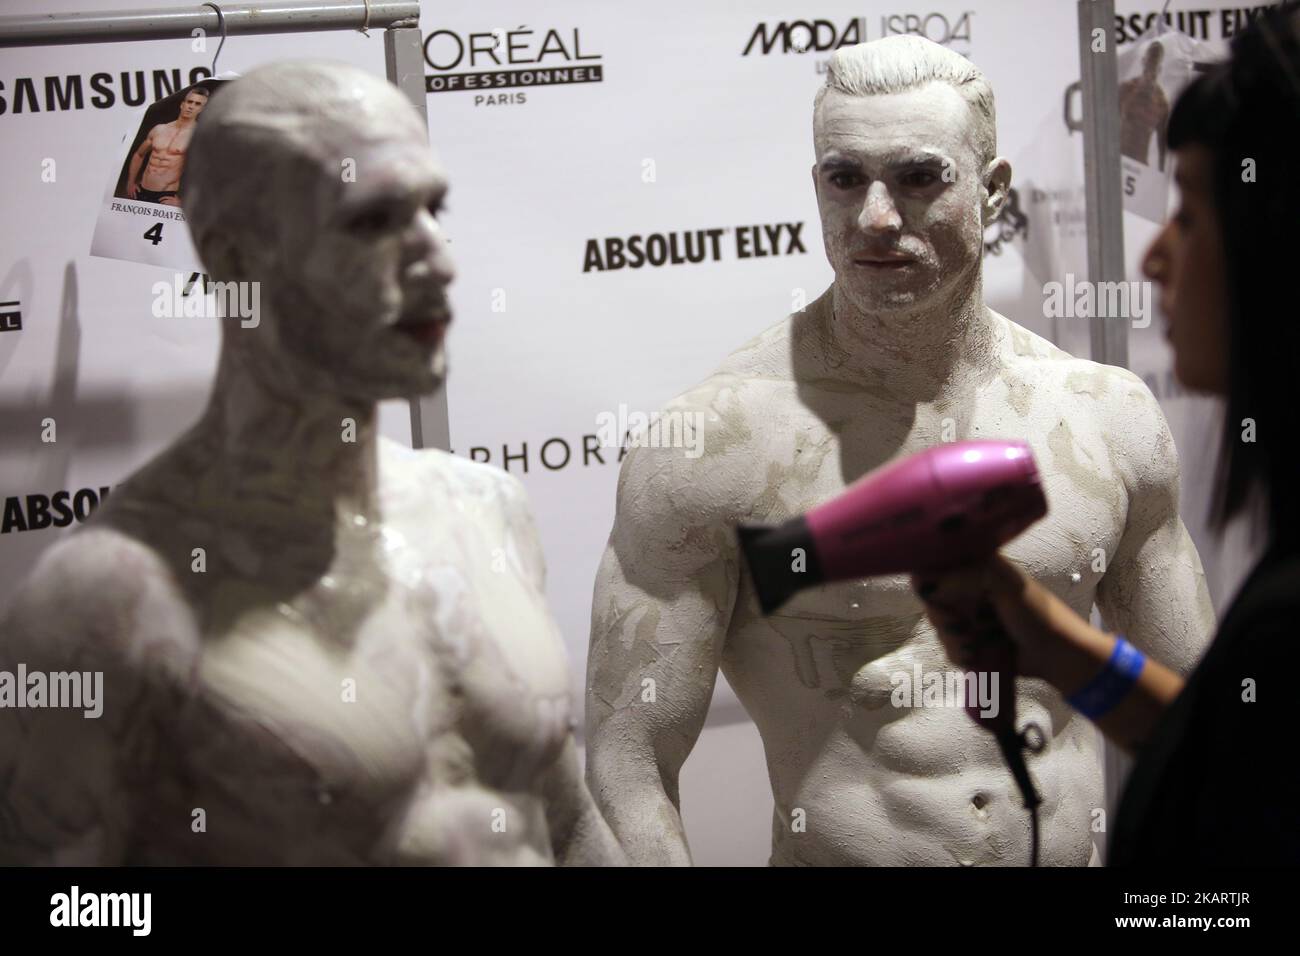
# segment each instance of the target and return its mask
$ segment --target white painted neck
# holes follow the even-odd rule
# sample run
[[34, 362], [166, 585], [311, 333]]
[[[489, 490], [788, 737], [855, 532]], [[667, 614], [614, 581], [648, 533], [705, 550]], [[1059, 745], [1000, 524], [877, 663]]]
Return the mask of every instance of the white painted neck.
[[947, 394], [957, 394], [996, 375], [995, 349], [997, 331], [994, 315], [983, 305], [982, 280], [977, 269], [972, 281], [960, 286], [945, 303], [927, 302], [923, 309], [872, 314], [859, 310], [835, 284], [824, 317], [823, 352], [829, 371], [834, 375], [882, 390], [906, 404], [933, 400]]
[[214, 450], [213, 467], [226, 472], [221, 477], [228, 491], [265, 501], [269, 496], [293, 511], [318, 514], [327, 502], [336, 518], [378, 520], [377, 406], [374, 401], [343, 398], [326, 387], [312, 388], [292, 379], [279, 364], [252, 349], [223, 348], [214, 387], [206, 410], [195, 430], [203, 443]]

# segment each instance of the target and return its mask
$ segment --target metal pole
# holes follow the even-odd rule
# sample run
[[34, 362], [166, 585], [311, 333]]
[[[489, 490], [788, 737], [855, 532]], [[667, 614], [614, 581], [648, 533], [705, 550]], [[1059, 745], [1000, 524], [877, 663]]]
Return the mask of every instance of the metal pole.
[[[1114, 0], [1077, 0], [1081, 76], [1086, 194], [1088, 277], [1092, 283], [1125, 281], [1123, 218], [1119, 132], [1117, 64], [1114, 31]], [[1093, 316], [1090, 321], [1091, 360], [1111, 365], [1128, 367], [1128, 320], [1121, 316]], [[1094, 51], [1094, 33], [1100, 31], [1100, 50]]]
[[[397, 26], [385, 30], [385, 58], [388, 77], [408, 98], [427, 130], [428, 126], [427, 93], [425, 86], [423, 49], [420, 31], [417, 26]], [[409, 400], [412, 446], [416, 448], [435, 448], [450, 452], [449, 415], [446, 384], [435, 393], [425, 396], [412, 396]]]
[[[1087, 209], [1087, 238], [1089, 278], [1093, 281], [1125, 281], [1123, 219], [1119, 134], [1117, 61], [1115, 48], [1113, 0], [1078, 0], [1078, 26], [1081, 75]], [[1128, 321], [1126, 317], [1093, 316], [1090, 321], [1091, 359], [1105, 364], [1128, 367]], [[1109, 741], [1099, 738], [1103, 751], [1103, 781], [1108, 809], [1113, 819], [1132, 760]], [[1102, 50], [1093, 52], [1093, 38], [1094, 30], [1101, 29]], [[1103, 864], [1106, 847], [1099, 848]], [[1105, 298], [1099, 295], [1094, 300], [1100, 303]]]
[[[189, 36], [199, 28], [212, 37], [221, 35], [218, 14], [211, 7], [193, 6], [175, 8], [97, 12], [28, 14], [0, 17], [0, 48], [62, 44], [170, 39]], [[222, 11], [225, 33], [230, 36], [343, 30], [386, 29], [395, 25], [416, 25], [419, 14], [419, 0], [371, 0], [368, 5], [360, 0], [340, 2], [272, 2], [227, 4], [216, 0]]]

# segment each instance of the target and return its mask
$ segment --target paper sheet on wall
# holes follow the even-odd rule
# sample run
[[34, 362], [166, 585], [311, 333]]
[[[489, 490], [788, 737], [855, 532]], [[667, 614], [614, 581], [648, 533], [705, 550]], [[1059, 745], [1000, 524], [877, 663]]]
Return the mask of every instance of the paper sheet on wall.
[[1221, 55], [1210, 43], [1198, 41], [1159, 22], [1118, 55], [1121, 174], [1125, 209], [1151, 222], [1161, 223], [1165, 221], [1172, 174], [1172, 163], [1167, 151], [1167, 124], [1172, 105], [1198, 72]]
[[109, 179], [92, 239], [91, 255], [174, 268], [182, 271], [201, 272], [202, 267], [186, 225], [179, 188], [187, 149], [206, 105], [235, 74], [202, 80], [146, 107], [138, 124], [123, 136], [121, 147], [112, 154], [118, 163]]

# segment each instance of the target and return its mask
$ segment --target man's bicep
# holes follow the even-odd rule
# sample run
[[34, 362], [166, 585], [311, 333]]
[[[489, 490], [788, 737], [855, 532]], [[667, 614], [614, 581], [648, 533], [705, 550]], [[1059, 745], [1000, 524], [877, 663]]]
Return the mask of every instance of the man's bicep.
[[588, 672], [588, 729], [612, 718], [622, 742], [643, 745], [670, 772], [685, 759], [707, 715], [736, 589], [736, 548], [718, 508], [705, 505], [698, 493], [705, 476], [698, 466], [672, 449], [638, 448], [629, 456], [620, 475], [617, 515], [596, 580]]
[[1159, 488], [1146, 490], [1143, 500], [1130, 502], [1130, 519], [1097, 591], [1097, 603], [1107, 628], [1124, 634], [1131, 643], [1172, 669], [1186, 675], [1195, 664], [1212, 635], [1215, 624], [1214, 611], [1197, 551], [1177, 511], [1177, 492]]
[[1130, 371], [1112, 368], [1114, 401], [1106, 409], [1116, 467], [1128, 493], [1123, 532], [1097, 591], [1096, 600], [1107, 628], [1120, 632], [1147, 654], [1186, 675], [1199, 658], [1215, 627], [1214, 613], [1198, 553], [1179, 515], [1180, 481], [1178, 451], [1164, 414], [1148, 386]]
[[651, 731], [688, 735], [693, 740], [707, 713], [730, 612], [730, 587], [720, 558], [715, 566], [696, 569], [656, 562], [653, 548], [631, 558], [611, 544], [602, 559], [595, 588], [589, 661], [589, 718], [621, 712]]

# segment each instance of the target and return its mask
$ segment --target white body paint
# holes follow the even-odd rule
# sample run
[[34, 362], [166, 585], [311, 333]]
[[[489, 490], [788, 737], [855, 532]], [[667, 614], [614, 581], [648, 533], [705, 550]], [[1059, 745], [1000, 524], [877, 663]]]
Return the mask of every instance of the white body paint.
[[[678, 798], [678, 774], [703, 725], [718, 669], [726, 675], [762, 735], [774, 800], [773, 864], [1026, 864], [1029, 819], [994, 741], [959, 708], [892, 707], [893, 674], [952, 670], [904, 575], [831, 585], [802, 592], [771, 617], [762, 618], [731, 529], [741, 520], [779, 523], [831, 498], [879, 465], [947, 440], [1014, 437], [1029, 442], [1044, 478], [1050, 513], [1003, 552], [1086, 617], [1095, 601], [1107, 626], [1169, 666], [1188, 671], [1213, 631], [1213, 613], [1198, 556], [1178, 516], [1178, 460], [1166, 423], [1148, 389], [1131, 372], [1073, 358], [982, 304], [981, 233], [1005, 202], [1010, 166], [992, 155], [992, 138], [947, 81], [864, 95], [830, 91], [817, 107], [815, 180], [834, 285], [824, 296], [735, 352], [708, 380], [670, 403], [669, 410], [705, 416], [704, 455], [694, 459], [668, 448], [631, 451], [620, 474], [617, 517], [596, 583], [588, 677], [588, 783], [630, 857], [638, 862], [689, 863]], [[1043, 682], [1019, 680], [1019, 722], [1037, 721], [1050, 742], [1029, 764], [1043, 798], [1041, 862], [1088, 865], [1106, 836], [1095, 828], [1103, 799], [1098, 733]], [[903, 76], [919, 40], [865, 44], [892, 55]], [[919, 174], [944, 159], [957, 174], [952, 182]], [[642, 699], [647, 677], [655, 681], [655, 701]]]
[[[0, 713], [0, 863], [288, 864], [620, 862], [621, 853], [582, 783], [572, 736], [567, 670], [559, 633], [545, 604], [542, 556], [521, 484], [504, 473], [439, 452], [414, 452], [375, 437], [376, 401], [431, 390], [441, 384], [445, 289], [453, 274], [435, 215], [446, 180], [429, 153], [423, 127], [394, 87], [340, 64], [283, 64], [254, 71], [214, 97], [190, 151], [184, 200], [206, 266], [216, 280], [262, 282], [266, 309], [257, 328], [225, 325], [219, 371], [208, 409], [194, 428], [118, 488], [89, 525], [48, 551], [0, 624], [0, 660], [56, 669], [66, 663], [105, 673], [103, 718], [52, 710]], [[357, 160], [356, 182], [339, 179], [340, 161]]]

